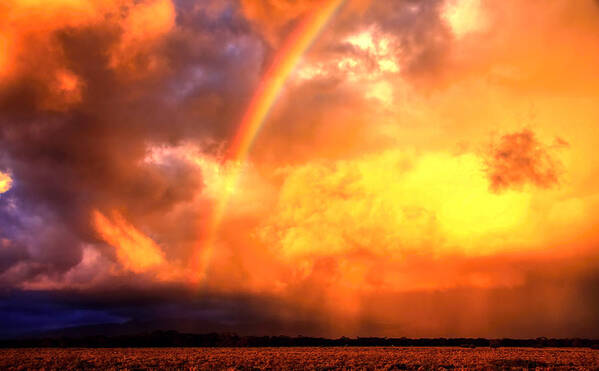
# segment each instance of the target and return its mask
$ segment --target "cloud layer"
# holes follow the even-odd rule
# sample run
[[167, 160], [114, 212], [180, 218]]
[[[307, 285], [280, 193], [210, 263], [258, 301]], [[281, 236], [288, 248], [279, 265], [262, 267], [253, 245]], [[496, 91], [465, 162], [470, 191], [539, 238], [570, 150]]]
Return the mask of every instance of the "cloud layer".
[[[528, 1], [496, 2], [482, 0], [346, 1], [312, 45], [283, 88], [246, 163], [227, 162], [224, 156], [263, 73], [277, 56], [287, 37], [320, 0], [293, 1], [55, 0], [43, 2], [13, 0], [0, 6], [0, 189], [0, 286], [6, 299], [5, 318], [43, 329], [75, 324], [181, 318], [252, 332], [250, 323], [262, 323], [269, 331], [320, 335], [451, 336], [599, 336], [596, 260], [599, 237], [594, 216], [599, 206], [596, 122], [599, 118], [596, 65], [599, 60], [599, 9], [595, 1], [556, 1], [542, 7]], [[224, 193], [230, 198], [210, 250], [204, 250], [205, 232]], [[15, 313], [39, 302], [57, 313], [55, 323], [38, 312], [15, 320]], [[200, 256], [204, 272], [197, 273]]]

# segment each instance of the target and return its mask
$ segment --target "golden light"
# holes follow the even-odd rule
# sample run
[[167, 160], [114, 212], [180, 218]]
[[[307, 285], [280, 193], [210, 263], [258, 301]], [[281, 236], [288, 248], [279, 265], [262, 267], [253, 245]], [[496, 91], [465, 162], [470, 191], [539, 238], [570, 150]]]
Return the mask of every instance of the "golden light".
[[11, 189], [12, 185], [12, 179], [9, 174], [0, 172], [0, 194], [5, 193]]
[[424, 251], [437, 255], [453, 254], [486, 255], [510, 248], [505, 242], [529, 238], [526, 222], [531, 197], [524, 191], [512, 191], [499, 194], [490, 190], [482, 159], [472, 155], [453, 156], [441, 153], [414, 158], [400, 151], [388, 151], [380, 154], [365, 156], [355, 160], [324, 164], [303, 165], [292, 170], [281, 190], [277, 209], [263, 229], [267, 244], [278, 246], [282, 255], [292, 260], [296, 257], [347, 253], [356, 248], [366, 248], [375, 253], [393, 252]]
[[103, 240], [110, 245], [115, 248], [118, 260], [124, 268], [136, 273], [141, 273], [158, 268], [166, 263], [163, 251], [152, 239], [142, 233], [124, 219], [120, 213], [113, 211], [111, 220], [103, 214], [96, 210], [93, 214], [93, 221], [95, 229]]
[[485, 28], [487, 24], [487, 20], [481, 4], [481, 0], [447, 0], [444, 10], [443, 16], [447, 21], [451, 29], [457, 38], [461, 38], [472, 32], [480, 31]]
[[244, 166], [240, 162], [232, 161], [223, 162], [207, 156], [192, 155], [192, 160], [199, 168], [204, 179], [205, 188], [204, 193], [211, 198], [218, 198], [223, 192], [233, 196], [236, 192], [239, 186], [238, 184], [244, 170]]

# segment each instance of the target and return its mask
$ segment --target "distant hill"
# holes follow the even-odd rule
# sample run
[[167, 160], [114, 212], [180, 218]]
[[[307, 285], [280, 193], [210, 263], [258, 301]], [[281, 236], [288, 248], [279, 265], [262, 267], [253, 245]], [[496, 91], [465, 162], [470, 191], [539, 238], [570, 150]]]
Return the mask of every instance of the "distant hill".
[[193, 318], [160, 318], [146, 321], [135, 320], [119, 323], [84, 325], [30, 333], [16, 337], [1, 339], [6, 340], [46, 338], [78, 338], [99, 336], [110, 337], [145, 334], [156, 332], [167, 332], [174, 331], [179, 333], [192, 334], [221, 333], [234, 333], [244, 336], [254, 335], [261, 336], [276, 334], [296, 334], [315, 335], [306, 332], [306, 328], [313, 327], [301, 321], [281, 323], [270, 321], [235, 322], [231, 323]]
[[[321, 346], [386, 346], [409, 347], [415, 346], [422, 347], [430, 346], [441, 347], [463, 347], [467, 348], [484, 347], [587, 347], [599, 349], [599, 340], [583, 339], [550, 339], [546, 338], [528, 339], [495, 339], [473, 338], [386, 338], [368, 337], [327, 339], [319, 337], [259, 336], [242, 336], [232, 333], [206, 333], [202, 334], [182, 333], [175, 331], [153, 331], [133, 334], [70, 336], [63, 334], [53, 336], [6, 340], [0, 341], [0, 347], [5, 348], [32, 347], [189, 347], [285, 347], [308, 346], [312, 347]], [[113, 329], [119, 331], [134, 330], [137, 324], [130, 324], [130, 328], [126, 326]], [[87, 326], [79, 330], [87, 330], [91, 333], [96, 330], [95, 326]], [[106, 333], [106, 327], [101, 332]]]

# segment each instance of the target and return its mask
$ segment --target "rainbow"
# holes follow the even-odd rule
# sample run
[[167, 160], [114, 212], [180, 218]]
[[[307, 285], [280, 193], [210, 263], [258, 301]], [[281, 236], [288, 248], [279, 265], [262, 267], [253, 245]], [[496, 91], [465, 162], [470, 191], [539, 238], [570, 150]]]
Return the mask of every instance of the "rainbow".
[[344, 1], [342, 0], [326, 0], [322, 6], [316, 9], [295, 29], [276, 56], [273, 62], [259, 86], [242, 120], [238, 131], [232, 143], [229, 154], [230, 158], [236, 161], [244, 161], [248, 154], [252, 144], [264, 122], [277, 97], [289, 76], [299, 62], [301, 58], [331, 17]]
[[[306, 17], [287, 39], [262, 79], [242, 119], [238, 130], [232, 142], [227, 155], [227, 160], [236, 164], [244, 164], [253, 143], [285, 83], [297, 65], [301, 58], [331, 18], [346, 0], [323, 0], [322, 5], [318, 6], [310, 13]], [[215, 203], [207, 222], [203, 227], [202, 240], [192, 259], [191, 273], [193, 282], [198, 282], [204, 278], [206, 270], [211, 259], [215, 239], [226, 210], [231, 194], [231, 190], [226, 190]], [[236, 184], [240, 175], [240, 170], [234, 172], [227, 181], [228, 184]]]

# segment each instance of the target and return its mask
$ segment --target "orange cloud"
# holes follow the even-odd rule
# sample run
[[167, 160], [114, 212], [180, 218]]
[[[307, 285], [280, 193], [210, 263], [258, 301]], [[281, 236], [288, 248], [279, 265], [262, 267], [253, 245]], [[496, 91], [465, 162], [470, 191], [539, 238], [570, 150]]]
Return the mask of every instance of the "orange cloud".
[[[261, 32], [271, 44], [276, 45], [281, 41], [284, 36], [285, 32], [290, 30], [291, 24], [309, 12], [316, 7], [322, 6], [326, 0], [267, 0], [261, 1], [245, 0], [241, 0], [241, 9], [246, 18], [256, 25]], [[344, 6], [346, 12], [355, 13], [360, 13], [365, 11], [372, 0], [346, 0]]]
[[83, 83], [79, 77], [67, 70], [58, 70], [53, 78], [48, 81], [48, 94], [42, 104], [43, 108], [56, 111], [65, 111], [80, 102], [81, 102], [82, 98]]
[[175, 27], [175, 11], [171, 0], [146, 0], [142, 1], [116, 0], [56, 0], [46, 1], [10, 0], [0, 5], [0, 23], [3, 27], [0, 31], [0, 85], [9, 84], [24, 76], [39, 83], [44, 96], [40, 103], [41, 108], [50, 110], [63, 111], [81, 102], [85, 82], [74, 71], [70, 70], [59, 34], [71, 30], [98, 27], [115, 30], [118, 35], [118, 39], [109, 51], [110, 57], [109, 63], [110, 67], [124, 72], [123, 76], [136, 77], [161, 71], [166, 67], [166, 63], [161, 55], [155, 51], [160, 45], [161, 39]]
[[143, 2], [135, 3], [129, 8], [129, 12], [120, 23], [123, 31], [119, 44], [115, 46], [111, 54], [110, 65], [115, 68], [121, 68], [127, 73], [138, 75], [158, 71], [166, 67], [166, 62], [159, 53], [153, 52], [163, 37], [175, 28], [175, 10], [171, 0], [152, 0]]
[[280, 32], [283, 27], [288, 26], [289, 22], [298, 18], [310, 11], [314, 7], [320, 6], [323, 0], [287, 1], [262, 1], [242, 0], [241, 3], [243, 12], [248, 19], [257, 24], [267, 39], [271, 42], [275, 44], [279, 43], [281, 37]]
[[112, 213], [112, 218], [109, 219], [97, 210], [93, 212], [93, 223], [95, 228], [101, 238], [110, 245], [115, 248], [118, 261], [126, 269], [136, 273], [143, 273], [163, 268], [166, 263], [164, 252], [153, 240], [142, 233], [124, 219], [121, 214], [116, 211]]
[[22, 67], [18, 63], [20, 57], [27, 53], [34, 44], [46, 44], [45, 48], [51, 55], [46, 55], [45, 66], [49, 62], [60, 57], [60, 51], [56, 49], [53, 39], [53, 33], [60, 29], [71, 27], [80, 27], [101, 22], [105, 14], [119, 6], [120, 1], [114, 0], [99, 1], [83, 0], [55, 0], [45, 1], [9, 0], [0, 5], [0, 21], [3, 25], [0, 35], [0, 46], [3, 50], [1, 67], [0, 72], [7, 73], [16, 73]]

